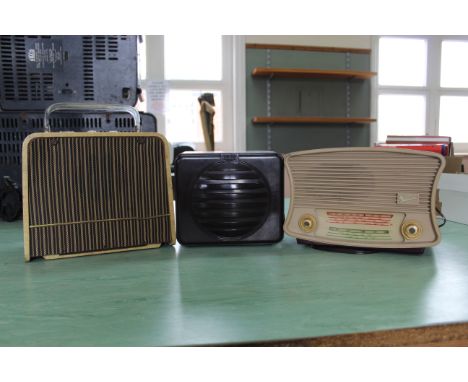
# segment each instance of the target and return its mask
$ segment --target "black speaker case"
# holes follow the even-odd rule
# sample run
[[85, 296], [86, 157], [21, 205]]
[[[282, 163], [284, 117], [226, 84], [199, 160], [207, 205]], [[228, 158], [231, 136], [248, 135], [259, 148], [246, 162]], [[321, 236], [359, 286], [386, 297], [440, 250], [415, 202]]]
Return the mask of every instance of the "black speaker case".
[[[284, 206], [284, 174], [283, 159], [281, 155], [275, 152], [267, 151], [254, 151], [239, 153], [204, 152], [185, 152], [179, 155], [175, 161], [176, 228], [176, 234], [178, 242], [184, 245], [237, 245], [260, 244], [271, 244], [283, 240]], [[223, 164], [246, 165], [258, 171], [269, 190], [269, 204], [265, 211], [265, 218], [261, 224], [245, 234], [233, 237], [223, 236], [216, 234], [197, 223], [192, 201], [197, 181], [202, 173], [210, 167], [219, 165], [223, 167]], [[220, 216], [220, 224], [224, 222]]]

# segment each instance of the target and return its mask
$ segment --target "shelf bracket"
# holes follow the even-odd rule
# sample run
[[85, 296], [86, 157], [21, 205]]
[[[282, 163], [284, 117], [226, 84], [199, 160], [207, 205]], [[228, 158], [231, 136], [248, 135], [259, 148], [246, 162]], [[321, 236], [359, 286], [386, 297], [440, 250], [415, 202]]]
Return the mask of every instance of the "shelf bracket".
[[[349, 118], [351, 117], [351, 90], [350, 79], [346, 79], [346, 117]], [[349, 124], [346, 124], [345, 130], [346, 138], [346, 147], [350, 147], [351, 145], [351, 132]], [[345, 55], [345, 66], [346, 70], [350, 70], [351, 64], [351, 56], [349, 52], [348, 51]]]
[[[266, 83], [267, 115], [269, 117], [271, 117], [271, 82], [272, 76], [270, 76], [269, 78], [268, 76]], [[272, 135], [271, 124], [267, 124], [267, 150], [272, 150]], [[266, 55], [266, 65], [267, 67], [271, 67], [271, 50], [267, 48]]]

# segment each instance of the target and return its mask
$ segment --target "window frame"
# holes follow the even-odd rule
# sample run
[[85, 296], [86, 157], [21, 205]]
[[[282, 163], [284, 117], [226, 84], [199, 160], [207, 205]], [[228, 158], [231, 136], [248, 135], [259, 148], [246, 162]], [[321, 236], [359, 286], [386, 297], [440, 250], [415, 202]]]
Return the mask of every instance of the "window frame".
[[[381, 35], [372, 37], [372, 60], [371, 64], [372, 70], [378, 72], [379, 64], [378, 60], [379, 54], [379, 40], [383, 37], [393, 37], [397, 38], [422, 39], [426, 40], [427, 44], [427, 51], [426, 86], [400, 86], [378, 85], [378, 74], [372, 81], [372, 93], [375, 95], [372, 97], [371, 108], [372, 115], [376, 115], [377, 121], [371, 125], [371, 146], [377, 141], [378, 133], [378, 100], [380, 95], [385, 94], [420, 95], [425, 96], [426, 102], [425, 129], [427, 135], [439, 135], [440, 100], [442, 96], [464, 96], [468, 97], [468, 88], [451, 88], [441, 87], [441, 64], [442, 42], [447, 40], [468, 42], [468, 36], [454, 35], [447, 36], [445, 35], [436, 36], [420, 35]], [[468, 142], [460, 142], [454, 144], [456, 153], [468, 153]]]

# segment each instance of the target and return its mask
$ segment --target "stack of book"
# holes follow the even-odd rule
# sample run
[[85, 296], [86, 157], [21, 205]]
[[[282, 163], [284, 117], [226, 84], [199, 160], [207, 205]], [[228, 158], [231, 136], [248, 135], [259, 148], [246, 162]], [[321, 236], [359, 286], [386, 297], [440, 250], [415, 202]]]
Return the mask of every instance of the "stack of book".
[[433, 152], [438, 153], [444, 156], [453, 156], [453, 146], [451, 137], [445, 136], [410, 136], [388, 135], [385, 143], [377, 143], [375, 147], [399, 148]]

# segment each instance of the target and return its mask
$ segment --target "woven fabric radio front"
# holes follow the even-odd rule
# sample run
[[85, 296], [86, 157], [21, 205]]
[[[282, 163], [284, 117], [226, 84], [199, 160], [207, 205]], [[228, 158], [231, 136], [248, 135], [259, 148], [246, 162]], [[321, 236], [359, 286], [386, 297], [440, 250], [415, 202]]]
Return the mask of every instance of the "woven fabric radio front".
[[162, 136], [156, 133], [40, 133], [29, 136], [25, 143], [23, 154], [24, 173], [23, 177], [25, 212], [24, 220], [25, 230], [25, 256], [27, 260], [39, 257], [54, 258], [115, 251], [124, 249], [156, 247], [163, 243], [173, 243], [175, 239], [172, 192], [170, 188], [166, 141]]

